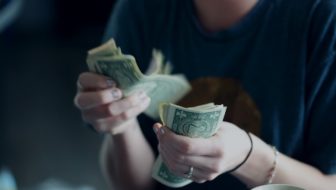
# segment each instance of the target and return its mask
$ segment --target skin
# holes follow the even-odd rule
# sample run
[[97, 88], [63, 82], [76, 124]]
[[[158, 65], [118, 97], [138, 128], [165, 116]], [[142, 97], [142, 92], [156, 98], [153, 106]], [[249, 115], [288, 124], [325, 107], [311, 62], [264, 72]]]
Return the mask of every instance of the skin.
[[[214, 179], [223, 173], [233, 168], [243, 161], [247, 154], [250, 147], [250, 142], [245, 132], [233, 124], [223, 121], [217, 134], [208, 139], [194, 139], [177, 135], [173, 133], [167, 128], [158, 123], [154, 126], [159, 142], [158, 148], [163, 160], [171, 171], [177, 175], [185, 178], [190, 166], [194, 167], [193, 175], [191, 179], [195, 182], [199, 183], [203, 183]], [[306, 164], [293, 159], [282, 154], [279, 154], [275, 177], [272, 183], [283, 183], [295, 185], [310, 190], [326, 190], [336, 188], [336, 175], [325, 175], [315, 168]], [[274, 153], [271, 147], [252, 134], [253, 146], [253, 150], [251, 155], [248, 159], [246, 163], [232, 173], [236, 177], [246, 184], [249, 188], [261, 185], [266, 184], [274, 159]]]
[[[75, 104], [82, 113], [83, 120], [93, 125], [97, 131], [107, 133], [103, 144], [101, 154], [101, 165], [107, 179], [114, 188], [125, 190], [148, 190], [153, 189], [154, 182], [151, 176], [151, 170], [154, 163], [154, 154], [142, 133], [136, 117], [148, 107], [150, 100], [146, 94], [141, 92], [123, 98], [121, 90], [116, 87], [114, 82], [103, 76], [91, 73], [82, 73], [78, 79], [78, 91], [74, 100]], [[167, 128], [158, 123], [153, 126], [159, 142], [158, 148], [163, 160], [172, 172], [180, 176], [185, 176], [191, 165], [195, 168], [191, 179], [199, 184], [207, 181], [211, 181], [223, 173], [233, 168], [243, 161], [247, 154], [251, 145], [246, 133], [233, 123], [222, 122], [217, 134], [207, 139], [188, 138], [174, 134]], [[256, 0], [195, 0], [198, 19], [206, 31], [213, 32], [227, 28], [235, 24], [249, 12], [256, 4]], [[324, 174], [314, 167], [298, 161], [280, 153], [278, 157], [278, 163], [273, 183], [283, 183], [292, 184], [310, 190], [325, 190], [336, 189], [336, 176]], [[274, 160], [274, 153], [270, 146], [252, 134], [253, 150], [246, 163], [231, 173], [249, 187], [265, 184]]]
[[114, 82], [103, 76], [87, 72], [80, 75], [77, 82], [78, 90], [74, 100], [75, 105], [81, 110], [83, 120], [90, 124], [99, 132], [107, 134], [101, 150], [102, 154], [101, 159], [102, 169], [105, 174], [107, 181], [111, 181], [111, 186], [118, 187], [118, 189], [150, 189], [152, 181], [150, 177], [151, 169], [154, 162], [154, 155], [148, 143], [145, 139], [141, 131], [138, 123], [135, 117], [147, 108], [150, 102], [149, 98], [145, 93], [141, 92], [136, 93], [127, 97], [123, 97], [121, 90], [117, 88]]
[[228, 28], [239, 22], [257, 3], [257, 0], [194, 0], [195, 5], [198, 18], [199, 22], [200, 22], [205, 30], [209, 32], [215, 32], [224, 29]]

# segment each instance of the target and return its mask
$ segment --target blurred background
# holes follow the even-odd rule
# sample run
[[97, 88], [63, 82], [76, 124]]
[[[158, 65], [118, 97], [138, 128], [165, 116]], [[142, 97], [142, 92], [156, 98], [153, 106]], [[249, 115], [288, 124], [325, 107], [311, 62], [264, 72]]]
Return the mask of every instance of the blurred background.
[[[87, 69], [85, 61], [87, 50], [98, 45], [101, 41], [104, 29], [114, 4], [114, 0], [79, 1], [57, 0], [0, 0], [0, 63], [1, 67], [0, 86], [0, 169], [5, 166], [10, 169], [15, 178], [19, 189], [32, 189], [51, 179], [59, 180], [73, 186], [87, 185], [99, 190], [106, 189], [106, 185], [99, 170], [98, 155], [102, 137], [84, 126], [79, 111], [73, 106], [73, 100], [76, 90], [76, 81], [79, 73]], [[16, 4], [9, 16], [4, 15], [10, 4]], [[3, 23], [6, 16], [8, 23]]]

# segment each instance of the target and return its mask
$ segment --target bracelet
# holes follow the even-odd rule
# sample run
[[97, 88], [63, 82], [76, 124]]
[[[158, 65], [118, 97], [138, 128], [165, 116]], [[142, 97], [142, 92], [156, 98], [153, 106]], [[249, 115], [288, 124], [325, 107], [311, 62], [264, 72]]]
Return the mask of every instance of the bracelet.
[[278, 163], [278, 157], [279, 153], [276, 148], [277, 147], [273, 146], [272, 147], [274, 154], [274, 160], [272, 165], [272, 169], [271, 167], [268, 177], [267, 183], [270, 184], [273, 182], [276, 172], [276, 168]]
[[249, 132], [247, 131], [245, 131], [247, 135], [249, 138], [251, 146], [249, 151], [247, 155], [243, 161], [235, 167], [232, 169], [226, 172], [226, 173], [230, 173], [236, 170], [240, 167], [247, 161], [251, 154], [253, 149], [253, 141], [251, 136]]

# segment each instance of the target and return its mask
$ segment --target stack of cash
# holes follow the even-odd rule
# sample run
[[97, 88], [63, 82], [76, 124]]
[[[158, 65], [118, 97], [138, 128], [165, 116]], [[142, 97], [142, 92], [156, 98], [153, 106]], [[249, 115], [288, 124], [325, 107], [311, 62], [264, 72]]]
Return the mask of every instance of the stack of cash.
[[[169, 103], [165, 103], [160, 105], [160, 115], [162, 123], [166, 126], [172, 131], [177, 134], [194, 138], [208, 138], [212, 136], [217, 132], [219, 125], [223, 120], [226, 109], [223, 105], [217, 105], [210, 103], [194, 107], [186, 108], [176, 105]], [[178, 188], [186, 185], [192, 182], [192, 180], [177, 176], [170, 172], [166, 165], [162, 161], [161, 155], [159, 156], [156, 161], [154, 165], [152, 173], [152, 177], [161, 183], [170, 187]]]
[[159, 115], [158, 106], [163, 102], [170, 102], [174, 103], [181, 99], [191, 88], [189, 83], [183, 75], [168, 75], [171, 69], [170, 65], [163, 65], [163, 56], [157, 51], [153, 51], [153, 58], [150, 70], [151, 75], [144, 75], [140, 70], [133, 55], [124, 55], [119, 47], [117, 47], [113, 39], [112, 39], [102, 45], [93, 49], [88, 52], [87, 63], [90, 71], [108, 76], [117, 83], [118, 88], [122, 89], [124, 96], [127, 96], [137, 91], [144, 90], [151, 99], [151, 102], [148, 108], [144, 113], [154, 119], [158, 119]]

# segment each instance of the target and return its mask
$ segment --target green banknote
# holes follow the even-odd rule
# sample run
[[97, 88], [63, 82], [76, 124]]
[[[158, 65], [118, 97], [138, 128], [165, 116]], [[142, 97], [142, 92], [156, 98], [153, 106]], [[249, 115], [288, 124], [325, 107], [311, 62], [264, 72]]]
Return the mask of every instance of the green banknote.
[[118, 88], [122, 89], [125, 96], [128, 96], [134, 92], [144, 90], [151, 99], [150, 105], [149, 106], [145, 113], [146, 114], [154, 119], [159, 119], [158, 108], [161, 102], [176, 102], [182, 98], [191, 88], [189, 83], [183, 75], [171, 75], [167, 72], [171, 71], [171, 64], [163, 64], [163, 55], [157, 51], [153, 51], [153, 59], [151, 63], [151, 68], [150, 75], [146, 75], [141, 72], [134, 57], [130, 55], [124, 55], [119, 47], [117, 47], [113, 39], [112, 39], [98, 47], [93, 49], [88, 52], [87, 63], [90, 71], [105, 75], [116, 81]]
[[[212, 103], [202, 105], [194, 107], [186, 108], [176, 105], [169, 103], [164, 103], [160, 105], [160, 115], [162, 123], [168, 127], [172, 131], [177, 134], [194, 138], [208, 138], [214, 135], [218, 131], [219, 123], [223, 120], [226, 109], [223, 105], [215, 105]], [[182, 187], [192, 182], [192, 180], [177, 176], [170, 172], [167, 166], [163, 162], [160, 155], [155, 162], [152, 173], [152, 177], [161, 183], [170, 187], [179, 188], [177, 187]]]

